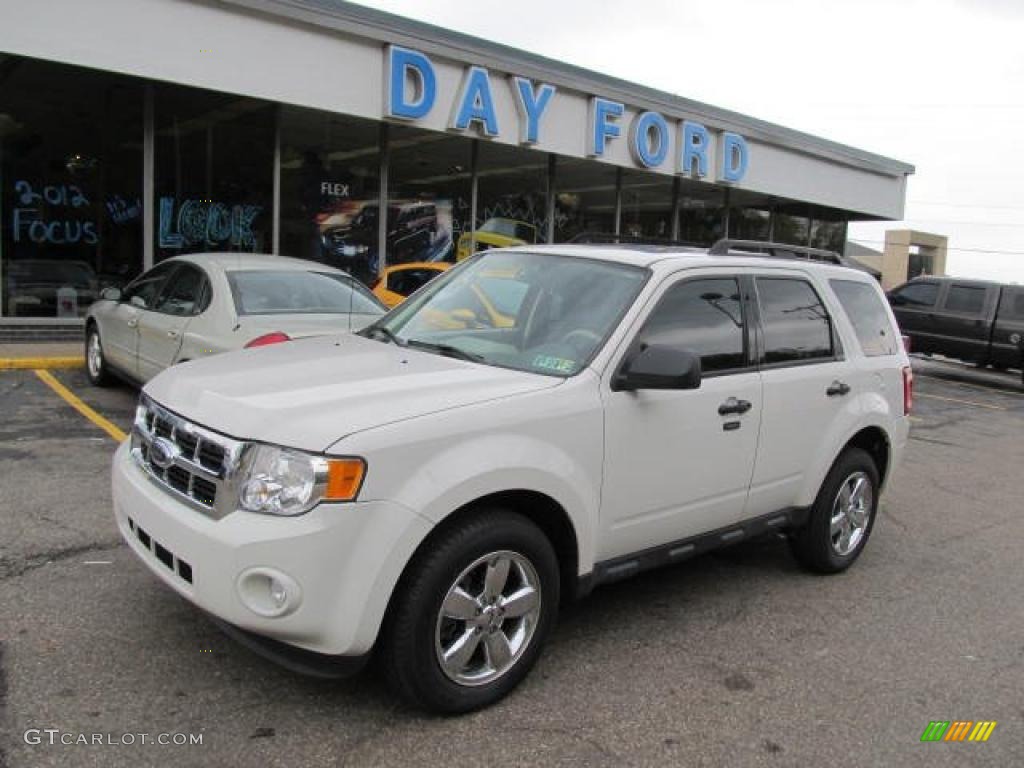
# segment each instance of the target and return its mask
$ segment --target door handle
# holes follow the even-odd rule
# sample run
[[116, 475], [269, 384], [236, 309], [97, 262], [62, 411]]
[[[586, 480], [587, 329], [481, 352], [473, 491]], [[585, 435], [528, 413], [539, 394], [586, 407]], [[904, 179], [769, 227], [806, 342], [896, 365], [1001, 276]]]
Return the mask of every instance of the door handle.
[[172, 339], [176, 339], [177, 338], [179, 334], [177, 330], [168, 330], [167, 332], [167, 336]]
[[729, 397], [726, 401], [719, 406], [718, 411], [719, 415], [741, 414], [745, 413], [751, 409], [752, 405], [749, 401], [738, 399], [734, 397]]
[[138, 324], [138, 318], [136, 317], [132, 317], [127, 320], [127, 324], [128, 326], [133, 328], [137, 326]]
[[844, 396], [850, 392], [851, 390], [850, 386], [843, 382], [835, 379], [826, 391], [827, 396], [831, 397], [838, 396]]

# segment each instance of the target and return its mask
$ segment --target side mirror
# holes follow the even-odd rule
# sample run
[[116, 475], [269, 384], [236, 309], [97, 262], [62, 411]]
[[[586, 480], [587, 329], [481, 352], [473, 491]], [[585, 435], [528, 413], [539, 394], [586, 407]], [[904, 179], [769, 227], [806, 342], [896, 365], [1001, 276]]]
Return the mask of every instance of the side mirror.
[[121, 301], [122, 293], [120, 289], [116, 287], [107, 287], [102, 290], [100, 294], [101, 299], [112, 301]]
[[690, 351], [667, 346], [651, 345], [643, 348], [627, 359], [613, 380], [611, 388], [615, 391], [632, 391], [644, 389], [657, 389], [680, 390], [699, 388], [701, 381], [701, 358]]
[[145, 299], [137, 295], [130, 297], [129, 303], [133, 306], [143, 309], [147, 309], [147, 305]]
[[894, 293], [889, 293], [887, 297], [891, 305], [896, 306], [900, 306], [906, 304], [906, 299], [902, 295]]

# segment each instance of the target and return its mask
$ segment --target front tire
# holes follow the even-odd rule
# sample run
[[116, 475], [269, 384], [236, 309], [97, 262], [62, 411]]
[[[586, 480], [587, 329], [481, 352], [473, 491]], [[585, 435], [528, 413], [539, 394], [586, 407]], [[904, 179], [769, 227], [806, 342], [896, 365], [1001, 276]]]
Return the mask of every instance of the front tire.
[[872, 531], [877, 511], [880, 485], [879, 472], [872, 457], [864, 450], [852, 447], [846, 449], [839, 457], [828, 474], [811, 509], [807, 523], [790, 537], [791, 548], [798, 562], [807, 569], [819, 573], [836, 573], [845, 570], [860, 556]]
[[476, 514], [452, 527], [419, 552], [398, 584], [384, 629], [381, 661], [390, 686], [402, 699], [419, 708], [443, 714], [463, 713], [492, 704], [507, 695], [527, 675], [540, 654], [555, 619], [559, 601], [559, 573], [557, 557], [548, 538], [530, 520], [509, 510], [491, 509]]
[[99, 333], [96, 325], [90, 325], [86, 335], [85, 350], [86, 370], [90, 383], [96, 386], [108, 386], [112, 381], [112, 376], [106, 363]]

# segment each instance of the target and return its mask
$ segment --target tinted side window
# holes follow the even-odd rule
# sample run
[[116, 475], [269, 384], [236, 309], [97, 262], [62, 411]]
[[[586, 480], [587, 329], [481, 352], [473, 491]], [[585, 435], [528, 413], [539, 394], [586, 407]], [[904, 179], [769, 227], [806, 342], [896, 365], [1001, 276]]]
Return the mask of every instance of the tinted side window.
[[917, 282], [919, 283], [911, 283], [898, 290], [895, 295], [899, 297], [897, 304], [914, 307], [932, 307], [936, 302], [938, 295], [939, 284], [935, 283]]
[[744, 322], [738, 282], [734, 279], [696, 279], [680, 283], [669, 289], [647, 320], [640, 334], [642, 343], [670, 346], [689, 350], [700, 355], [703, 372], [710, 372], [741, 368], [746, 364], [744, 349]]
[[756, 282], [764, 328], [765, 360], [768, 364], [810, 360], [833, 357], [831, 322], [827, 312], [819, 297], [810, 284], [800, 279], [778, 278], [757, 278]]
[[154, 309], [163, 313], [180, 316], [190, 316], [197, 313], [202, 292], [204, 277], [200, 270], [190, 265], [183, 265], [168, 282], [162, 291]]
[[1003, 287], [997, 313], [997, 320], [1024, 320], [1024, 288], [1015, 289], [1011, 287]]
[[945, 303], [945, 309], [951, 311], [978, 314], [983, 309], [986, 292], [986, 288], [953, 284], [950, 288]]
[[831, 280], [831, 286], [853, 326], [862, 350], [866, 357], [896, 354], [898, 350], [896, 336], [877, 290], [871, 285], [855, 281]]
[[166, 262], [158, 265], [138, 278], [126, 287], [123, 297], [125, 301], [140, 300], [146, 308], [152, 308], [158, 295], [166, 280], [174, 269], [178, 266], [178, 262]]

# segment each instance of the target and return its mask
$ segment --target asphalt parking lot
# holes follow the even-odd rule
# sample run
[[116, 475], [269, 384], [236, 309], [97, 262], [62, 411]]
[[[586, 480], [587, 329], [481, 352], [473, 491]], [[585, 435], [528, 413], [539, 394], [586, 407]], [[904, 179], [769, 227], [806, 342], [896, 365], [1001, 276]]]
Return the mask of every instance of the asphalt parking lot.
[[[1024, 764], [1024, 519], [1019, 482], [1024, 461], [1024, 401], [1019, 374], [994, 374], [951, 364], [915, 360], [917, 397], [911, 446], [887, 494], [870, 545], [854, 569], [837, 577], [813, 577], [798, 570], [781, 539], [763, 539], [599, 590], [564, 614], [547, 652], [524, 685], [495, 708], [457, 719], [426, 717], [397, 705], [372, 667], [354, 680], [329, 682], [300, 678], [242, 649], [156, 580], [119, 541], [110, 510], [108, 468], [115, 440], [68, 405], [31, 370], [0, 374], [0, 766], [148, 766], [152, 765], [283, 766], [486, 764], [498, 765], [879, 766], [1008, 766]], [[91, 389], [80, 370], [54, 372], [59, 381], [122, 430], [131, 422], [136, 393], [128, 388]], [[920, 743], [922, 733], [931, 720], [993, 720], [999, 722], [987, 743]], [[96, 744], [26, 743], [28, 729], [57, 729], [62, 734], [104, 734], [104, 744]], [[201, 734], [201, 745], [142, 744], [139, 734]]]

